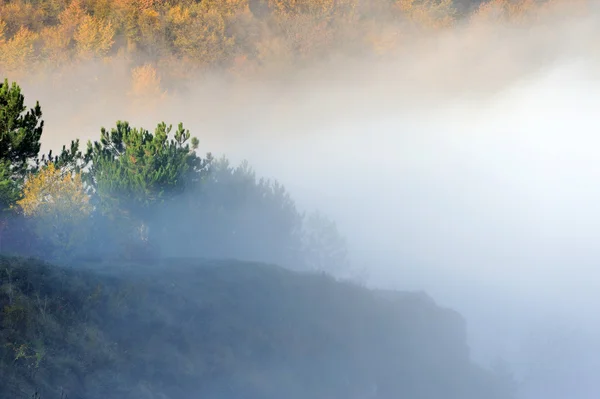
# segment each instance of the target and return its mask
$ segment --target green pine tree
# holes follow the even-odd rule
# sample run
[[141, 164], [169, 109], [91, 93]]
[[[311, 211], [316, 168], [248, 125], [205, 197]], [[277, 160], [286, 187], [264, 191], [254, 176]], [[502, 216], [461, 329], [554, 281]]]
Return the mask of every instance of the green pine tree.
[[0, 83], [0, 201], [1, 211], [6, 211], [18, 198], [18, 186], [23, 179], [37, 157], [41, 146], [40, 141], [43, 129], [42, 112], [38, 101], [34, 107], [28, 110], [24, 103], [24, 97], [19, 86], [15, 83], [10, 84], [6, 79], [4, 83]]
[[24, 97], [19, 86], [15, 83], [10, 84], [6, 79], [4, 83], [0, 83], [0, 159], [10, 162], [11, 169], [14, 174], [22, 174], [30, 165], [29, 163], [36, 158], [40, 150], [40, 141], [43, 129], [42, 112], [38, 101], [34, 107], [27, 111], [27, 107], [24, 104]]
[[162, 123], [158, 124], [153, 134], [144, 129], [132, 128], [127, 122], [118, 121], [117, 126], [109, 131], [102, 128], [100, 141], [88, 142], [87, 151], [84, 158], [86, 166], [86, 180], [94, 189], [101, 211], [121, 221], [127, 220], [129, 225], [137, 228], [141, 239], [147, 239], [147, 219], [154, 205], [160, 204], [180, 193], [195, 179], [199, 178], [208, 161], [200, 159], [195, 152], [198, 146], [198, 139], [190, 137], [190, 132], [181, 125], [171, 134], [172, 127]]

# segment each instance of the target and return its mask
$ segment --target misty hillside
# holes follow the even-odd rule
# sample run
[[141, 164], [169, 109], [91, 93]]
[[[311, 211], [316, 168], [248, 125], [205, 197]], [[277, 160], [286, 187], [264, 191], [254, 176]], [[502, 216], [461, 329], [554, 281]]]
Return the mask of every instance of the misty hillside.
[[62, 388], [71, 399], [118, 398], [345, 398], [507, 398], [505, 382], [470, 363], [463, 320], [456, 312], [440, 308], [424, 295], [395, 292], [376, 292], [334, 280], [324, 275], [300, 274], [272, 266], [231, 261], [169, 260], [153, 266], [141, 268], [136, 264], [87, 264], [76, 267], [60, 267], [20, 258], [1, 258], [1, 263], [0, 398], [29, 398], [36, 388], [44, 399], [59, 398]]
[[[598, 399], [595, 356], [600, 330], [595, 319], [597, 246], [594, 218], [598, 211], [595, 97], [600, 50], [594, 39], [600, 31], [598, 2], [581, 0], [0, 0], [0, 399], [288, 399], [513, 399], [517, 378], [519, 397], [526, 399]], [[460, 312], [442, 308], [429, 298]]]

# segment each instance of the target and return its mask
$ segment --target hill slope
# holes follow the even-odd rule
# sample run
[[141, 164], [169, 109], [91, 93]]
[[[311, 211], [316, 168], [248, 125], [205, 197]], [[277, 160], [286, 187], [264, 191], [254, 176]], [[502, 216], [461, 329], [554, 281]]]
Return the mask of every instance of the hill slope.
[[154, 265], [94, 264], [60, 267], [18, 258], [0, 258], [0, 377], [0, 398], [27, 398], [37, 387], [43, 399], [59, 398], [62, 387], [71, 399], [167, 398], [171, 399], [336, 398], [412, 398], [433, 399], [508, 398], [504, 382], [470, 363], [466, 346], [464, 322], [458, 314], [438, 307], [425, 296], [395, 292], [378, 292], [335, 281], [325, 276], [298, 274], [272, 266], [231, 261], [166, 260]]

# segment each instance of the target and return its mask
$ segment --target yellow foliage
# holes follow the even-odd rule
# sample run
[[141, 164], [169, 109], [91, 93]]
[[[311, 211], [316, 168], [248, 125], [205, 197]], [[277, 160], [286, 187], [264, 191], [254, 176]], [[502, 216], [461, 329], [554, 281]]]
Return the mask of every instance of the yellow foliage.
[[147, 49], [153, 49], [165, 47], [165, 40], [164, 29], [160, 13], [156, 10], [152, 8], [145, 8], [140, 13], [138, 20], [140, 43], [146, 46]]
[[160, 29], [160, 16], [159, 12], [151, 8], [146, 9], [142, 10], [139, 19], [139, 24], [143, 35], [155, 32]]
[[237, 14], [242, 13], [249, 11], [248, 0], [205, 0], [199, 3], [200, 7], [205, 11], [215, 11], [222, 15], [222, 16], [229, 17], [233, 16]]
[[132, 69], [131, 75], [132, 81], [132, 85], [131, 94], [137, 97], [147, 97], [158, 98], [163, 97], [165, 93], [160, 87], [161, 81], [156, 69], [151, 64], [146, 64]]
[[80, 0], [75, 0], [70, 3], [68, 7], [61, 12], [58, 17], [60, 23], [64, 28], [68, 36], [71, 36], [75, 31], [78, 25], [82, 22], [86, 15], [86, 13], [82, 5]]
[[113, 21], [120, 32], [123, 32], [128, 41], [128, 46], [134, 49], [137, 42], [140, 39], [139, 34], [140, 29], [138, 22], [141, 10], [152, 8], [153, 3], [152, 1], [130, 0], [112, 0]]
[[0, 2], [0, 15], [6, 24], [6, 34], [10, 36], [14, 35], [21, 27], [25, 27], [33, 31], [37, 31], [42, 27], [46, 17], [43, 8], [34, 5], [27, 1], [17, 0], [4, 3]]
[[285, 62], [295, 64], [299, 62], [308, 62], [328, 56], [337, 45], [347, 43], [347, 38], [352, 37], [356, 28], [358, 0], [269, 0], [270, 7], [274, 10], [276, 16], [277, 38], [260, 42], [258, 48], [258, 57], [262, 62], [276, 65]]
[[317, 18], [333, 18], [340, 19], [345, 16], [353, 14], [357, 6], [357, 0], [269, 0], [269, 5], [277, 14], [291, 16], [303, 14], [307, 14]]
[[138, 6], [140, 10], [148, 10], [154, 8], [156, 2], [154, 1], [156, 0], [138, 0]]
[[35, 61], [34, 44], [38, 37], [39, 36], [25, 27], [21, 27], [17, 33], [11, 38], [1, 43], [0, 52], [3, 55], [0, 58], [0, 67], [2, 67], [8, 71], [24, 71], [32, 67], [32, 65]]
[[[552, 6], [564, 2], [560, 1], [545, 1], [541, 2], [536, 0], [491, 0], [481, 4], [472, 17], [472, 21], [485, 23], [494, 22], [500, 22], [517, 23], [530, 22], [539, 17]], [[578, 2], [573, 0], [573, 4]]]
[[456, 12], [452, 0], [397, 0], [396, 5], [403, 15], [408, 17], [411, 21], [422, 27], [429, 28], [445, 28], [453, 25]]
[[114, 43], [114, 39], [115, 31], [110, 21], [103, 21], [91, 16], [86, 15], [77, 28], [74, 34], [74, 39], [76, 43], [78, 54], [83, 57], [92, 56], [99, 56], [106, 55]]
[[131, 89], [129, 93], [131, 99], [129, 106], [134, 110], [142, 110], [146, 112], [153, 112], [162, 102], [166, 98], [167, 92], [161, 88], [161, 79], [155, 67], [150, 64], [146, 64], [132, 69], [131, 74]]
[[[71, 0], [45, 0], [43, 1], [34, 3], [36, 8], [40, 10], [44, 16], [45, 20], [45, 23], [47, 23], [48, 19], [54, 19], [66, 8], [67, 8]], [[41, 27], [40, 29], [40, 30], [44, 27]], [[96, 1], [98, 0], [91, 0]]]
[[177, 6], [170, 9], [167, 15], [167, 19], [171, 26], [174, 36], [173, 44], [177, 51], [182, 55], [186, 57], [206, 64], [210, 64], [225, 60], [230, 56], [235, 43], [234, 38], [229, 36], [226, 30], [226, 22], [223, 16], [215, 10], [206, 8], [206, 6], [199, 3], [187, 8]]
[[59, 213], [66, 218], [78, 219], [88, 216], [92, 209], [80, 175], [79, 173], [72, 174], [55, 167], [54, 163], [50, 163], [37, 174], [29, 176], [23, 187], [23, 198], [16, 202], [26, 216], [31, 217], [42, 216], [46, 214]]
[[0, 18], [0, 49], [5, 42], [6, 23]]
[[114, 8], [122, 11], [129, 10], [127, 11], [139, 12], [148, 9], [152, 9], [156, 7], [159, 1], [153, 0], [113, 0], [112, 2]]
[[105, 20], [111, 20], [113, 13], [113, 0], [88, 0], [90, 4], [87, 8], [92, 15], [97, 18]]
[[[138, 51], [158, 65], [169, 64], [164, 70], [177, 79], [189, 76], [202, 68], [218, 66], [236, 75], [250, 73], [259, 67], [263, 72], [303, 61], [319, 60], [335, 51], [359, 54], [364, 51], [373, 51], [380, 55], [391, 55], [413, 40], [411, 36], [425, 31], [411, 28], [439, 29], [453, 26], [458, 16], [451, 0], [251, 0], [261, 2], [257, 6], [249, 0], [50, 0], [39, 3], [28, 0], [0, 0], [0, 68], [11, 73], [42, 63], [63, 64], [72, 57], [104, 56], [112, 49], [118, 34], [121, 54]], [[549, 26], [558, 18], [576, 13], [588, 15], [592, 12], [585, 7], [596, 4], [590, 0], [486, 0], [471, 16], [471, 23], [493, 29], [500, 22], [525, 24], [542, 22]], [[138, 92], [138, 83], [133, 82], [133, 92]], [[147, 79], [134, 76], [134, 81]], [[139, 89], [144, 92], [153, 90]]]
[[583, 16], [587, 10], [589, 16], [591, 1], [587, 0], [491, 0], [482, 4], [474, 15], [474, 18], [482, 18], [488, 22], [491, 20], [499, 20], [512, 23], [528, 23], [539, 20], [550, 15], [559, 16], [570, 15], [572, 16], [578, 13]]
[[17, 202], [24, 215], [34, 220], [37, 234], [42, 237], [49, 239], [64, 248], [71, 246], [74, 242], [82, 238], [83, 232], [77, 229], [90, 214], [92, 210], [90, 199], [85, 190], [80, 174], [67, 172], [56, 167], [51, 163], [36, 174], [29, 176], [24, 185], [22, 199]]
[[50, 63], [57, 64], [61, 62], [69, 60], [69, 47], [71, 40], [71, 38], [66, 28], [62, 25], [58, 25], [56, 26], [47, 27], [42, 30], [41, 36], [43, 43], [43, 50], [44, 58]]
[[191, 14], [189, 9], [185, 8], [180, 5], [176, 5], [168, 10], [167, 18], [171, 24], [178, 26], [183, 25], [189, 23]]

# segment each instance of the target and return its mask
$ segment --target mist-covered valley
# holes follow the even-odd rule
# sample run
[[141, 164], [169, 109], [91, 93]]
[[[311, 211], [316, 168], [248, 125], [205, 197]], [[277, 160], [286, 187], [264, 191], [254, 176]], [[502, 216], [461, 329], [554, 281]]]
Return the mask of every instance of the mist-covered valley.
[[[472, 360], [487, 368], [504, 362], [518, 383], [517, 397], [527, 399], [575, 397], [595, 398], [600, 391], [595, 376], [599, 326], [595, 318], [600, 301], [596, 292], [598, 193], [595, 183], [600, 172], [600, 162], [595, 155], [595, 105], [600, 96], [598, 81], [598, 11], [592, 2], [552, 2], [537, 6], [530, 2], [496, 1], [486, 13], [459, 16], [448, 26], [439, 19], [425, 30], [386, 19], [377, 30], [366, 23], [356, 30], [396, 40], [385, 55], [345, 51], [344, 30], [339, 27], [330, 58], [317, 57], [304, 65], [297, 58], [272, 70], [264, 67], [278, 57], [259, 59], [265, 71], [234, 79], [228, 72], [191, 70], [184, 78], [176, 78], [174, 68], [157, 63], [159, 95], [145, 89], [136, 94], [131, 69], [139, 54], [79, 60], [53, 70], [45, 65], [23, 77], [8, 69], [6, 75], [18, 77], [29, 105], [39, 99], [44, 115], [42, 150], [57, 149], [75, 139], [98, 140], [101, 125], [110, 129], [118, 119], [151, 129], [159, 122], [182, 123], [199, 139], [198, 154], [226, 155], [234, 166], [246, 159], [259, 177], [275, 179], [286, 187], [300, 212], [318, 209], [334, 221], [346, 240], [349, 268], [326, 270], [340, 277], [350, 277], [373, 289], [423, 291], [441, 306], [454, 309], [464, 317], [466, 340]], [[282, 263], [290, 254], [273, 250], [279, 243], [276, 232], [241, 231], [246, 219], [250, 230], [262, 225], [247, 215], [257, 211], [249, 205], [236, 220], [199, 213], [202, 223], [231, 221], [242, 238], [227, 246], [219, 234], [210, 242], [211, 228], [196, 230], [193, 217], [178, 232], [190, 237], [181, 244], [168, 232], [159, 237], [169, 256], [235, 258], [246, 261]], [[153, 216], [182, 221], [188, 213], [166, 213]], [[254, 26], [242, 18], [236, 22], [245, 28]], [[256, 397], [267, 397], [264, 391], [256, 390]], [[444, 2], [421, 2], [430, 6]]]

